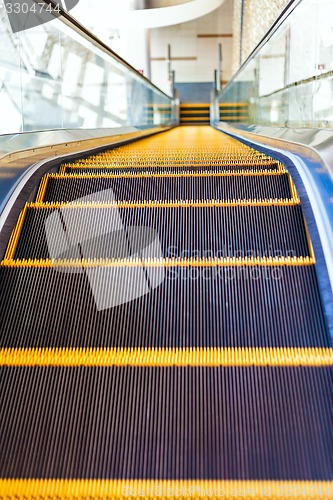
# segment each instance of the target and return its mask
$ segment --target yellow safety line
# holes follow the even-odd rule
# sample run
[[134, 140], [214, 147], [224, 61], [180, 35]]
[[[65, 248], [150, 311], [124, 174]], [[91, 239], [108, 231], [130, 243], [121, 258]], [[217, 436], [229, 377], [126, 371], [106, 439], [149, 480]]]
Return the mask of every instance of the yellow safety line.
[[130, 267], [171, 268], [175, 267], [186, 268], [205, 268], [258, 266], [267, 267], [290, 266], [310, 266], [315, 264], [315, 259], [311, 256], [305, 257], [249, 257], [239, 258], [235, 257], [215, 258], [191, 258], [187, 259], [181, 258], [149, 259], [133, 259], [129, 258], [123, 259], [81, 259], [83, 260], [71, 259], [5, 259], [0, 263], [1, 267], [27, 268], [74, 268], [119, 267]]
[[[125, 167], [121, 166], [99, 166], [95, 165], [91, 166], [67, 166], [58, 173], [52, 175], [65, 176], [73, 176], [92, 178], [139, 178], [154, 177], [158, 178], [171, 177], [216, 177], [239, 176], [275, 176], [287, 173], [285, 169], [271, 170], [267, 169], [257, 170], [245, 169], [247, 170], [233, 170], [217, 171], [220, 165], [214, 165], [214, 169], [207, 171], [194, 170], [191, 172], [186, 171], [170, 172], [158, 172], [158, 173], [147, 171], [134, 174], [125, 172], [117, 174], [114, 173], [110, 174], [103, 173], [103, 174], [84, 173], [80, 174], [74, 173], [70, 173], [70, 169], [83, 170], [87, 169], [114, 170], [129, 168], [140, 169], [138, 168], [152, 169], [159, 168], [159, 166], [152, 165], [134, 166]], [[161, 168], [169, 169], [174, 168], [174, 165], [168, 166], [166, 165]], [[176, 169], [185, 167], [182, 165], [178, 165]], [[200, 165], [199, 168], [204, 166]]]
[[202, 116], [194, 115], [189, 117], [183, 116], [181, 113], [180, 117], [180, 121], [192, 121], [206, 123], [208, 124], [209, 122], [209, 116]]
[[294, 183], [290, 175], [288, 175], [288, 178], [290, 190], [292, 197], [296, 196], [298, 199], [298, 194]]
[[[309, 233], [308, 226], [305, 219], [304, 220], [304, 224], [306, 235], [309, 251], [309, 253], [312, 258], [314, 258], [314, 252], [311, 238]], [[288, 175], [290, 189], [292, 198], [295, 196], [298, 198], [300, 204], [300, 200], [299, 200], [297, 191], [294, 183], [290, 175]]]
[[183, 113], [188, 114], [194, 114], [198, 115], [202, 117], [203, 114], [208, 116], [206, 117], [209, 118], [210, 112], [209, 108], [205, 109], [206, 108], [203, 108], [196, 110], [189, 108], [185, 108], [180, 110], [180, 117], [181, 115], [181, 118]]
[[241, 200], [166, 200], [142, 200], [107, 202], [88, 202], [84, 203], [68, 202], [31, 202], [26, 204], [29, 209], [82, 209], [87, 208], [91, 209], [108, 208], [126, 208], [130, 209], [141, 208], [185, 208], [192, 207], [203, 208], [220, 207], [253, 206], [290, 206], [299, 205], [299, 199], [273, 199]]
[[181, 103], [180, 106], [180, 108], [190, 108], [190, 109], [195, 107], [196, 108], [206, 108], [210, 109], [210, 103]]
[[[69, 170], [74, 169], [78, 170], [83, 169], [102, 169], [123, 170], [126, 168], [136, 169], [149, 168], [153, 170], [159, 168], [169, 169], [173, 168], [180, 169], [185, 167], [194, 168], [204, 168], [208, 167], [212, 170], [230, 166], [238, 167], [240, 172], [247, 171], [261, 172], [266, 170], [270, 172], [287, 172], [284, 168], [276, 163], [263, 163], [259, 165], [255, 162], [243, 162], [231, 161], [224, 163], [220, 163], [217, 161], [197, 161], [197, 162], [189, 160], [187, 161], [171, 162], [166, 159], [161, 161], [154, 161], [153, 163], [148, 161], [135, 161], [118, 164], [114, 161], [95, 163], [79, 163], [75, 165], [64, 165], [64, 168], [58, 173], [65, 174], [67, 169]], [[271, 170], [266, 167], [274, 167], [277, 166], [277, 170]], [[226, 170], [220, 173], [228, 172], [230, 170]], [[231, 172], [236, 171], [230, 169]]]
[[26, 215], [27, 211], [27, 203], [20, 214], [14, 229], [11, 235], [7, 249], [4, 258], [5, 260], [14, 258], [15, 253], [18, 243], [20, 235]]
[[129, 151], [125, 153], [93, 157], [89, 157], [83, 160], [79, 160], [72, 162], [64, 162], [68, 165], [72, 165], [92, 163], [107, 162], [114, 160], [128, 160], [129, 162], [134, 159], [137, 161], [162, 160], [175, 160], [182, 162], [192, 160], [208, 162], [213, 161], [218, 161], [224, 164], [230, 162], [229, 161], [246, 163], [247, 162], [260, 164], [266, 164], [279, 163], [275, 158], [244, 154], [238, 154], [232, 153], [222, 155], [218, 153], [211, 153], [203, 151], [199, 154], [195, 151], [185, 149], [183, 152], [171, 154], [172, 153], [161, 150], [145, 150]]
[[92, 499], [106, 500], [127, 498], [140, 499], [171, 499], [182, 498], [206, 499], [237, 498], [259, 500], [265, 500], [269, 498], [283, 500], [296, 500], [305, 499], [328, 500], [333, 498], [333, 481], [302, 481], [216, 480], [166, 480], [132, 479], [114, 480], [84, 479], [80, 480], [62, 479], [1, 479], [0, 484], [1, 498], [13, 500], [83, 500]]
[[130, 151], [125, 154], [118, 154], [96, 157], [90, 157], [84, 160], [78, 160], [74, 162], [65, 162], [64, 165], [71, 166], [92, 164], [109, 163], [109, 162], [122, 161], [130, 163], [134, 162], [167, 161], [176, 161], [180, 163], [186, 163], [190, 161], [202, 162], [205, 164], [212, 162], [218, 162], [222, 165], [226, 165], [230, 163], [255, 164], [259, 166], [276, 164], [281, 162], [273, 158], [253, 156], [246, 154], [239, 155], [233, 154], [226, 155], [214, 154], [210, 154], [206, 152], [199, 154], [190, 150], [185, 150], [180, 154], [169, 154], [162, 151], [150, 151], [149, 153], [139, 151]]
[[309, 250], [309, 254], [311, 258], [315, 259], [314, 251], [312, 241], [310, 237], [310, 236], [307, 223], [305, 219], [303, 217], [304, 221], [304, 224], [307, 241]]
[[49, 178], [49, 175], [44, 175], [39, 186], [38, 193], [37, 191], [36, 200], [34, 201], [38, 202], [43, 201], [45, 196], [46, 191]]
[[[89, 179], [93, 178], [97, 179], [104, 178], [108, 179], [109, 178], [161, 178], [173, 177], [177, 178], [184, 177], [231, 177], [235, 176], [238, 177], [249, 176], [253, 177], [262, 176], [270, 176], [275, 177], [275, 176], [284, 174], [287, 172], [267, 171], [262, 171], [255, 173], [252, 171], [235, 171], [219, 172], [215, 170], [210, 172], [202, 171], [185, 172], [187, 171], [172, 173], [174, 172], [168, 172], [158, 173], [152, 172], [111, 174], [77, 173], [67, 173], [49, 174], [45, 177], [56, 179]], [[297, 197], [296, 189], [292, 190], [295, 192]], [[113, 167], [107, 167], [108, 169]]]
[[333, 365], [333, 349], [329, 348], [196, 348], [179, 348], [169, 347], [165, 348], [151, 347], [147, 348], [143, 347], [119, 348], [109, 348], [4, 348], [0, 349], [0, 366], [87, 366], [91, 367], [96, 366], [108, 367], [113, 366], [132, 366], [139, 367], [204, 366], [208, 367], [221, 366], [271, 366], [275, 367], [282, 366], [328, 366]]

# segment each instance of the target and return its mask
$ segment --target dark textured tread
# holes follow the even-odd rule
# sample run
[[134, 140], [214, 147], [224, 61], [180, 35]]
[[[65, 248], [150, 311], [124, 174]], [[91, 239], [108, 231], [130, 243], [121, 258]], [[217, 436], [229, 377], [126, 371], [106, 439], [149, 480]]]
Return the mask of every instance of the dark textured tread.
[[[49, 254], [45, 226], [46, 220], [53, 240], [65, 238], [73, 241], [73, 233], [82, 233], [81, 244], [90, 239], [92, 234], [101, 234], [100, 238], [96, 237], [89, 250], [84, 254], [84, 258], [121, 258], [125, 255], [117, 255], [114, 250], [114, 238], [112, 234], [114, 227], [110, 222], [113, 216], [120, 219], [125, 228], [147, 228], [156, 233], [161, 243], [163, 257], [271, 257], [281, 256], [290, 257], [306, 257], [310, 255], [301, 205], [271, 206], [249, 206], [158, 208], [60, 208], [57, 215], [53, 208], [28, 208], [24, 223], [15, 254], [15, 259], [44, 259], [55, 256]], [[130, 249], [125, 256], [131, 255]], [[52, 214], [53, 219], [47, 219]]]
[[114, 368], [4, 368], [0, 369], [1, 380], [0, 391], [1, 406], [0, 413], [0, 477], [23, 478], [128, 479], [184, 479], [293, 480], [333, 480], [333, 435], [331, 429], [333, 414], [333, 368], [327, 368]]
[[93, 178], [56, 178], [52, 177], [48, 179], [44, 201], [54, 202], [67, 201], [72, 201], [77, 199], [102, 190], [111, 189], [116, 200], [171, 200], [176, 199], [180, 200], [213, 199], [229, 200], [248, 199], [287, 199], [292, 197], [287, 173], [277, 176], [263, 176], [191, 177], [178, 177], [118, 178], [97, 177]]
[[[98, 275], [98, 269], [93, 275], [87, 268], [80, 274], [60, 271], [53, 268], [0, 268], [0, 301], [1, 347], [165, 347], [331, 347], [322, 308], [314, 266], [246, 267], [197, 268], [168, 268], [163, 283], [145, 295], [122, 305], [98, 311], [95, 300], [99, 292], [90, 285]], [[110, 279], [111, 286], [118, 287], [117, 282], [101, 271], [101, 279], [106, 287], [105, 279]], [[126, 275], [122, 274], [122, 279], [126, 281]]]

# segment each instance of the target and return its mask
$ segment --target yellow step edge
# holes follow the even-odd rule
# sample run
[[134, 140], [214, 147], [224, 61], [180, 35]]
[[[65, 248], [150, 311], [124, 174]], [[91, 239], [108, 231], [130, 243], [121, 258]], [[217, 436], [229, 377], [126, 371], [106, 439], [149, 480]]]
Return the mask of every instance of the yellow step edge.
[[184, 109], [180, 109], [180, 116], [182, 119], [182, 115], [185, 114], [195, 114], [201, 116], [204, 114], [209, 116], [206, 117], [209, 118], [210, 113], [210, 109], [208, 108], [203, 108], [195, 110], [190, 108], [182, 108]]
[[195, 165], [196, 167], [213, 165], [216, 166], [226, 167], [231, 164], [231, 165], [243, 167], [248, 165], [261, 167], [272, 166], [277, 166], [277, 163], [265, 162], [259, 163], [255, 161], [238, 161], [233, 160], [222, 162], [218, 159], [208, 161], [204, 159], [189, 159], [185, 160], [162, 158], [150, 159], [141, 159], [139, 160], [127, 158], [126, 161], [111, 159], [108, 161], [93, 162], [81, 163], [69, 165], [64, 165], [68, 168], [73, 168], [77, 169], [82, 168], [137, 168], [141, 168], [146, 165], [150, 165], [153, 163], [152, 167], [163, 167], [165, 163], [167, 167], [171, 165], [176, 167], [189, 166]]
[[234, 200], [142, 200], [107, 202], [88, 202], [84, 203], [68, 202], [30, 202], [25, 205], [29, 209], [59, 209], [64, 208], [68, 209], [99, 208], [171, 208], [182, 208], [195, 207], [199, 208], [220, 207], [255, 206], [292, 206], [301, 204], [299, 199], [254, 199], [250, 200], [242, 199]]
[[149, 155], [146, 157], [143, 155], [133, 156], [127, 155], [124, 157], [114, 157], [107, 159], [88, 160], [84, 162], [79, 162], [63, 165], [69, 168], [84, 168], [88, 166], [94, 167], [109, 166], [112, 168], [122, 168], [128, 166], [129, 168], [133, 164], [148, 164], [153, 162], [159, 164], [168, 163], [178, 163], [181, 165], [190, 163], [190, 164], [194, 163], [196, 166], [213, 164], [224, 166], [231, 164], [238, 165], [276, 166], [279, 162], [271, 161], [261, 161], [255, 158], [224, 158], [222, 159], [218, 156], [207, 159], [207, 155], [193, 157], [188, 153], [186, 158], [182, 157], [171, 157], [159, 155], [155, 157]]
[[[122, 169], [141, 169], [145, 168], [158, 169], [179, 169], [183, 168], [187, 169], [194, 168], [198, 169], [202, 168], [209, 169], [226, 169], [234, 170], [238, 169], [243, 171], [248, 170], [263, 171], [261, 170], [278, 171], [282, 171], [286, 172], [286, 170], [273, 163], [266, 163], [248, 162], [230, 161], [222, 163], [217, 160], [208, 161], [200, 160], [193, 161], [189, 160], [185, 161], [162, 159], [161, 160], [151, 161], [142, 160], [138, 161], [134, 160], [101, 162], [97, 162], [66, 166], [66, 170], [95, 169], [111, 169], [115, 170]], [[63, 171], [59, 173], [66, 173]]]
[[298, 194], [294, 183], [290, 175], [288, 175], [288, 179], [290, 190], [292, 197], [295, 197], [295, 195], [298, 199]]
[[193, 156], [206, 154], [210, 156], [213, 155], [217, 155], [222, 158], [227, 157], [231, 155], [253, 157], [264, 159], [272, 159], [274, 156], [265, 154], [248, 147], [236, 147], [232, 144], [222, 146], [213, 146], [205, 142], [202, 146], [198, 145], [197, 141], [191, 144], [186, 143], [185, 139], [183, 146], [176, 146], [176, 142], [173, 142], [173, 147], [169, 147], [169, 143], [165, 142], [153, 145], [141, 141], [142, 144], [136, 143], [136, 147], [131, 146], [118, 148], [102, 153], [96, 155], [92, 155], [73, 161], [75, 162], [79, 161], [83, 162], [90, 158], [108, 158], [116, 156], [125, 156], [129, 154], [137, 154], [139, 153], [144, 155], [159, 154], [173, 156], [177, 155], [180, 156], [185, 152], [190, 152]]
[[0, 366], [44, 366], [73, 367], [84, 366], [91, 367], [104, 366], [102, 367], [121, 366], [148, 367], [168, 367], [177, 366], [182, 367], [193, 366], [210, 367], [223, 366], [227, 367], [260, 366], [282, 367], [287, 366], [333, 366], [333, 349], [329, 348], [195, 348], [173, 348], [143, 347], [119, 348], [16, 348], [0, 349]]
[[140, 152], [123, 155], [116, 155], [108, 157], [96, 158], [88, 158], [83, 161], [78, 160], [73, 162], [65, 162], [64, 164], [68, 166], [83, 165], [91, 163], [112, 163], [132, 161], [176, 161], [185, 163], [189, 161], [203, 161], [207, 163], [211, 161], [218, 161], [224, 164], [228, 163], [231, 161], [236, 163], [239, 162], [245, 163], [247, 162], [254, 163], [254, 162], [260, 165], [265, 164], [275, 164], [279, 162], [271, 158], [266, 158], [254, 157], [246, 155], [232, 155], [226, 156], [201, 154], [203, 155], [192, 154], [189, 150], [181, 155], [151, 154], [141, 154]]
[[25, 219], [28, 207], [28, 204], [26, 204], [20, 214], [16, 224], [10, 238], [6, 251], [4, 258], [4, 260], [13, 258], [18, 244], [19, 239]]
[[195, 111], [197, 112], [185, 111], [184, 109], [184, 111], [180, 113], [180, 123], [184, 121], [192, 121], [205, 123], [209, 123], [210, 118], [209, 111], [205, 112]]
[[[252, 170], [240, 171], [228, 171], [220, 172], [215, 170], [213, 171], [197, 171], [189, 172], [185, 171], [177, 172], [159, 172], [157, 173], [153, 172], [131, 173], [110, 174], [78, 173], [70, 173], [66, 172], [57, 174], [48, 174], [45, 178], [62, 179], [70, 178], [74, 179], [97, 178], [163, 178], [172, 177], [176, 178], [183, 177], [231, 177], [235, 176], [239, 177], [246, 176], [266, 176], [268, 175], [273, 177], [279, 175], [285, 174], [287, 172], [282, 172], [266, 170], [257, 172]], [[112, 168], [111, 166], [106, 168]]]
[[206, 108], [210, 109], [210, 103], [180, 103], [180, 108], [191, 108], [195, 107], [198, 108]]
[[62, 259], [4, 259], [0, 264], [1, 267], [21, 268], [84, 268], [109, 267], [133, 267], [170, 268], [177, 267], [184, 268], [188, 267], [199, 268], [236, 267], [255, 266], [270, 267], [289, 266], [293, 267], [306, 266], [311, 266], [315, 264], [315, 260], [312, 255], [307, 257], [248, 257], [240, 258], [236, 257], [214, 258], [191, 258], [187, 259], [181, 258], [149, 259], [133, 259], [129, 258], [125, 259], [84, 259], [80, 260]]
[[36, 197], [36, 201], [43, 201], [44, 199], [48, 183], [50, 176], [50, 174], [47, 174], [43, 176], [38, 189]]
[[267, 499], [292, 500], [309, 499], [328, 500], [333, 498], [333, 481], [290, 481], [228, 480], [152, 480], [132, 479], [128, 480], [70, 479], [1, 479], [0, 484], [1, 497], [8, 500], [84, 500], [91, 499], [106, 500], [127, 498], [140, 499], [171, 499], [182, 498], [206, 499], [237, 498], [259, 500]]
[[[171, 169], [175, 169], [180, 170], [187, 166], [183, 164], [175, 165], [157, 165], [143, 164], [145, 165], [107, 166], [100, 165], [72, 167], [66, 167], [64, 170], [60, 171], [58, 175], [91, 175], [92, 177], [109, 176], [115, 178], [119, 178], [126, 177], [130, 178], [143, 177], [197, 177], [236, 176], [245, 176], [268, 175], [274, 176], [287, 173], [287, 171], [282, 169], [272, 170], [267, 168], [263, 168], [260, 170], [252, 169], [248, 164], [244, 165], [244, 169], [241, 165], [237, 164], [238, 169], [230, 169], [222, 171], [218, 171], [219, 168], [224, 166], [219, 164], [195, 165], [188, 165], [189, 168], [193, 167], [198, 169], [191, 172], [186, 171], [164, 172], [153, 173], [153, 169], [161, 168], [166, 170]], [[73, 170], [123, 170], [127, 168], [130, 169], [146, 169], [145, 171], [137, 173], [126, 173], [128, 172], [106, 174], [106, 173], [101, 174], [85, 173], [80, 174], [76, 173], [69, 173]], [[199, 168], [205, 168], [210, 166], [211, 170], [200, 171]]]
[[240, 161], [251, 161], [255, 160], [259, 162], [276, 162], [280, 161], [273, 157], [254, 153], [247, 151], [241, 151], [233, 150], [220, 152], [220, 150], [199, 150], [196, 148], [188, 148], [169, 150], [163, 148], [153, 149], [145, 148], [143, 149], [130, 149], [120, 152], [118, 151], [111, 154], [103, 155], [91, 156], [73, 161], [65, 161], [64, 164], [84, 164], [88, 162], [100, 161], [123, 160], [134, 158], [137, 159], [157, 159], [161, 158], [166, 159], [177, 159], [183, 161], [189, 158], [194, 159], [204, 159], [207, 161], [214, 159], [218, 159], [221, 161], [228, 161], [232, 159]]

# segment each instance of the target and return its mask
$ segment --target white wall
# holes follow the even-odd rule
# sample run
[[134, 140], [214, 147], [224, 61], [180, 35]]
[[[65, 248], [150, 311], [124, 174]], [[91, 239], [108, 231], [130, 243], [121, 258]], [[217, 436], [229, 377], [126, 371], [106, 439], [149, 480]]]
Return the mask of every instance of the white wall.
[[198, 35], [207, 34], [231, 34], [233, 18], [233, 0], [225, 0], [224, 4], [212, 13], [194, 21], [163, 28], [151, 29], [151, 63], [152, 79], [159, 87], [167, 88], [167, 61], [154, 60], [158, 58], [167, 58], [167, 44], [171, 45], [172, 58], [195, 58], [190, 60], [172, 60], [172, 68], [176, 73], [176, 82], [212, 82], [214, 78], [214, 71], [217, 67], [218, 49], [218, 43], [222, 43], [223, 53], [223, 79], [227, 80], [231, 77], [232, 45], [232, 38], [215, 37], [211, 38], [199, 38]]

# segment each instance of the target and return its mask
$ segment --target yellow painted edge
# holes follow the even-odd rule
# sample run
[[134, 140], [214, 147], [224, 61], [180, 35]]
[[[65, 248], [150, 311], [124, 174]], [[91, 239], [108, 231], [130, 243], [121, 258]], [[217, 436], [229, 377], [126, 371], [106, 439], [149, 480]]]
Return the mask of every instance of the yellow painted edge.
[[[83, 177], [92, 178], [109, 178], [114, 179], [125, 178], [134, 179], [142, 177], [146, 178], [147, 177], [230, 177], [235, 176], [239, 177], [246, 176], [250, 176], [254, 177], [262, 175], [276, 176], [277, 175], [285, 174], [286, 170], [269, 170], [265, 169], [261, 170], [226, 170], [222, 172], [218, 172], [215, 170], [201, 172], [196, 170], [192, 172], [158, 172], [156, 173], [152, 171], [145, 172], [141, 172], [138, 174], [134, 174], [125, 172], [118, 174], [96, 174], [90, 173], [74, 174], [70, 173], [71, 169], [83, 170], [87, 168], [91, 169], [100, 170], [122, 169], [127, 167], [98, 166], [86, 167], [81, 166], [77, 167], [69, 166], [69, 170], [64, 169], [62, 173], [49, 175], [55, 175], [67, 177], [70, 176], [79, 178]], [[145, 168], [154, 170], [155, 166], [144, 165], [146, 166], [140, 168]], [[174, 168], [173, 166], [164, 166], [165, 169]], [[183, 167], [181, 164], [177, 168]], [[214, 168], [219, 168], [217, 164]], [[139, 167], [132, 167], [135, 168], [139, 168]]]
[[[314, 259], [314, 252], [312, 243], [309, 232], [307, 223], [303, 216], [304, 222], [304, 224], [309, 251], [309, 253], [310, 257]], [[295, 184], [294, 183], [290, 175], [288, 175], [290, 190], [292, 198], [296, 197], [299, 199]]]
[[[112, 169], [137, 168], [181, 168], [190, 166], [197, 167], [210, 167], [215, 168], [224, 167], [232, 165], [242, 167], [240, 168], [251, 167], [263, 168], [276, 165], [286, 171], [283, 166], [276, 162], [271, 162], [259, 163], [255, 161], [243, 161], [243, 162], [231, 159], [222, 163], [217, 160], [206, 161], [190, 159], [185, 161], [177, 158], [176, 159], [164, 158], [159, 160], [155, 159], [147, 160], [137, 160], [127, 161], [121, 164], [115, 163], [114, 159], [110, 159], [110, 161], [92, 162], [72, 164], [64, 164], [58, 173], [65, 173], [66, 169], [82, 169], [89, 168], [93, 169], [108, 168]], [[269, 170], [268, 171], [273, 173], [275, 171]], [[259, 172], [261, 170], [254, 170]], [[65, 171], [62, 171], [64, 167]]]
[[292, 197], [296, 196], [297, 198], [298, 196], [297, 191], [294, 183], [290, 175], [288, 175], [288, 178], [290, 190]]
[[71, 209], [81, 209], [88, 208], [92, 209], [107, 208], [166, 208], [182, 208], [195, 207], [199, 208], [249, 206], [290, 206], [299, 205], [300, 199], [265, 199], [243, 200], [239, 200], [142, 200], [107, 202], [90, 202], [83, 203], [67, 202], [35, 202], [27, 203], [28, 209], [58, 209], [62, 208]]
[[188, 117], [182, 116], [182, 114], [180, 114], [180, 123], [185, 122], [191, 122], [191, 121], [199, 123], [204, 123], [208, 125], [209, 123], [210, 118], [208, 114], [208, 116], [201, 116], [195, 115]]
[[48, 479], [44, 480], [32, 479], [5, 479], [0, 481], [0, 493], [2, 498], [21, 500], [50, 499], [94, 499], [144, 498], [149, 499], [200, 498], [211, 499], [226, 498], [240, 498], [258, 500], [270, 498], [283, 500], [310, 499], [325, 500], [333, 498], [333, 482], [327, 481], [298, 481], [218, 480], [139, 480], [135, 479], [127, 480], [94, 480], [90, 479], [72, 480]]
[[[277, 171], [280, 173], [289, 173], [283, 164], [279, 162], [277, 162]], [[289, 178], [291, 178], [290, 176], [289, 174]]]
[[10, 238], [9, 242], [4, 258], [5, 260], [9, 259], [10, 260], [14, 258], [15, 253], [18, 243], [20, 235], [26, 215], [27, 211], [27, 204], [26, 204], [20, 214], [16, 224]]
[[65, 174], [66, 172], [66, 168], [67, 170], [68, 166], [67, 164], [61, 164], [59, 170], [59, 174]]
[[48, 176], [50, 175], [44, 175], [39, 186], [35, 201], [38, 202], [42, 202], [44, 199], [47, 187], [48, 182], [50, 177]]
[[329, 348], [175, 348], [139, 347], [137, 348], [17, 348], [0, 349], [0, 366], [62, 366], [71, 367], [86, 366], [90, 367], [99, 366], [107, 367], [114, 366], [132, 366], [139, 367], [204, 366], [208, 367], [221, 366], [300, 366], [333, 366], [333, 349]]
[[117, 259], [113, 260], [107, 259], [90, 259], [74, 260], [66, 259], [62, 260], [54, 259], [25, 259], [19, 260], [5, 259], [0, 263], [1, 267], [28, 268], [36, 268], [40, 267], [47, 268], [70, 268], [74, 267], [78, 268], [105, 267], [149, 267], [153, 268], [192, 267], [204, 268], [213, 267], [232, 267], [255, 266], [271, 267], [282, 266], [310, 266], [315, 264], [315, 259], [308, 257], [247, 257], [243, 258], [229, 257], [223, 258], [192, 258], [188, 259], [178, 258], [152, 259]]
[[180, 103], [180, 108], [190, 108], [190, 109], [194, 107], [199, 108], [206, 108], [210, 109], [210, 103]]
[[312, 242], [308, 228], [307, 222], [303, 216], [305, 230], [307, 241], [308, 246], [309, 250], [309, 256], [314, 260], [315, 260], [315, 256]]
[[203, 108], [195, 110], [194, 110], [190, 108], [182, 108], [184, 109], [180, 109], [180, 116], [181, 118], [183, 113], [188, 114], [196, 114], [200, 116], [200, 115], [202, 116], [203, 114], [208, 115], [207, 117], [209, 118], [210, 113], [210, 109], [208, 108]]
[[[231, 175], [238, 172], [244, 175], [247, 175], [260, 173], [265, 174], [266, 172], [272, 175], [277, 175], [277, 173], [286, 173], [286, 170], [278, 166], [277, 170], [272, 170], [266, 167], [274, 166], [269, 164], [260, 165], [245, 163], [244, 164], [229, 162], [227, 164], [211, 163], [179, 162], [170, 162], [166, 161], [161, 163], [142, 162], [114, 164], [110, 163], [77, 165], [77, 166], [70, 165], [65, 167], [65, 170], [61, 173], [67, 173], [71, 170], [82, 170], [86, 169], [95, 170], [101, 169], [108, 170], [122, 170], [126, 169], [141, 170], [140, 174], [142, 175], [142, 169], [152, 170], [159, 169], [169, 170], [174, 169], [179, 170], [186, 168], [196, 168], [195, 174], [197, 175], [201, 173], [209, 176], [213, 176], [213, 174], [227, 175]], [[201, 168], [208, 168], [211, 169], [203, 172], [197, 171]], [[228, 166], [228, 170], [222, 170], [219, 172], [215, 171]], [[154, 175], [167, 175], [163, 172], [159, 172]], [[174, 176], [180, 174], [175, 170]], [[193, 174], [193, 172], [185, 172], [183, 173]], [[113, 173], [109, 175], [120, 175]], [[130, 173], [127, 175], [138, 175]]]
[[[274, 177], [287, 173], [284, 171], [277, 171], [263, 170], [259, 171], [251, 170], [243, 170], [245, 171], [237, 170], [230, 170], [222, 172], [217, 172], [216, 170], [207, 172], [202, 171], [184, 172], [161, 172], [157, 173], [149, 171], [138, 173], [126, 173], [126, 172], [117, 174], [97, 173], [98, 174], [92, 173], [71, 173], [70, 170], [60, 174], [50, 174], [55, 178], [76, 178], [80, 179], [91, 178], [146, 178], [163, 178], [170, 177], [174, 178], [185, 177], [230, 177], [234, 176], [237, 177], [250, 176], [254, 177], [261, 176], [269, 176]], [[112, 169], [112, 167], [98, 167], [105, 170]], [[97, 170], [96, 166], [92, 168]], [[144, 168], [148, 168], [148, 166]]]

